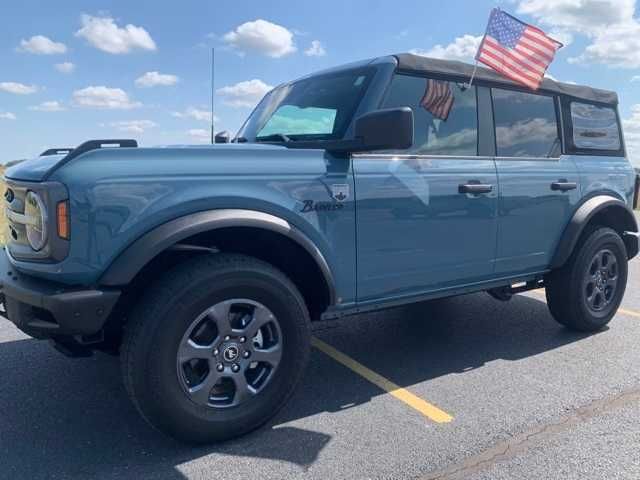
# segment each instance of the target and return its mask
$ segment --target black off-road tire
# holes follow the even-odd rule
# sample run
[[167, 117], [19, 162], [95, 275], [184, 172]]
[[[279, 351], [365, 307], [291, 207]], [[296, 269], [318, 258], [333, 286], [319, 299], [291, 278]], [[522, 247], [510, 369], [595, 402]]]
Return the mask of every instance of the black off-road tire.
[[[548, 306], [552, 315], [556, 321], [572, 330], [584, 332], [593, 332], [601, 330], [608, 324], [615, 314], [623, 298], [627, 280], [628, 264], [626, 248], [619, 234], [611, 228], [603, 227], [593, 227], [585, 232], [576, 246], [569, 260], [559, 269], [551, 273], [546, 280], [546, 294]], [[616, 288], [607, 304], [597, 311], [592, 308], [588, 299], [588, 290], [584, 282], [590, 283], [586, 276], [590, 274], [595, 256], [601, 251], [607, 251], [609, 257], [614, 258], [617, 265], [617, 277]]]
[[[166, 273], [153, 284], [132, 312], [125, 330], [121, 352], [121, 363], [124, 382], [130, 397], [143, 418], [156, 429], [178, 440], [190, 443], [208, 443], [225, 440], [245, 434], [264, 424], [282, 408], [302, 376], [310, 352], [310, 335], [309, 314], [303, 298], [293, 283], [281, 272], [269, 264], [247, 256], [226, 254], [195, 256]], [[180, 342], [192, 321], [210, 306], [229, 298], [252, 299], [264, 305], [277, 317], [282, 335], [282, 354], [280, 362], [268, 384], [256, 395], [243, 404], [221, 409], [195, 403], [184, 390], [178, 378], [176, 358]]]

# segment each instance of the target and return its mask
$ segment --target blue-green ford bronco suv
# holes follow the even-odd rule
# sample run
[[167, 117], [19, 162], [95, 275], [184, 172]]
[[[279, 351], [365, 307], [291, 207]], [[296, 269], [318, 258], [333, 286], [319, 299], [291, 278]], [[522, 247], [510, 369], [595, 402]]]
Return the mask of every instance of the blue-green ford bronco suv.
[[310, 347], [310, 323], [441, 297], [485, 290], [502, 301], [521, 291], [545, 287], [550, 312], [561, 325], [583, 331], [599, 331], [613, 318], [625, 291], [628, 260], [638, 254], [637, 223], [631, 210], [635, 176], [625, 152], [615, 93], [545, 80], [539, 92], [530, 91], [482, 68], [470, 87], [471, 65], [401, 54], [350, 64], [279, 86], [266, 95], [231, 142], [225, 133], [217, 137], [218, 146], [139, 148], [134, 140], [89, 141], [74, 149], [53, 150], [9, 169], [5, 175], [9, 241], [1, 258], [1, 280], [8, 319], [32, 337], [48, 339], [63, 353], [80, 357], [97, 350], [120, 353], [125, 387], [141, 415], [157, 429], [188, 442], [210, 442], [243, 434], [263, 424], [285, 403], [304, 371]]

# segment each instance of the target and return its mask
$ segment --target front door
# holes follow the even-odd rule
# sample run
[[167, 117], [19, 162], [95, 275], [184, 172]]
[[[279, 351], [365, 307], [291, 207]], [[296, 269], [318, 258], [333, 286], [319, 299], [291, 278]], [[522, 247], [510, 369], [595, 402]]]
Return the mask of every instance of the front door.
[[397, 298], [483, 281], [493, 276], [497, 229], [496, 219], [498, 188], [494, 158], [478, 156], [478, 136], [476, 88], [465, 89], [453, 82], [437, 81], [418, 76], [396, 75], [384, 102], [383, 108], [408, 106], [413, 109], [415, 120], [414, 147], [404, 152], [354, 155], [353, 162], [355, 179], [357, 232], [357, 292], [359, 302]]

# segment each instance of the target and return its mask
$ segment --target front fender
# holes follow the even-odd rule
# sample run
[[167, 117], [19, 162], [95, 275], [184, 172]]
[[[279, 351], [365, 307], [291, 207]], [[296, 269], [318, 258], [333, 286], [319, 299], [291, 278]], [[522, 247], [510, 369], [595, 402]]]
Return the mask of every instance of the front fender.
[[127, 285], [143, 267], [159, 254], [171, 246], [187, 238], [197, 234], [222, 228], [233, 227], [251, 227], [260, 228], [287, 236], [306, 250], [314, 260], [322, 273], [329, 288], [331, 306], [335, 303], [336, 296], [335, 281], [328, 263], [322, 253], [313, 242], [301, 231], [282, 218], [259, 211], [236, 209], [221, 209], [197, 212], [174, 219], [153, 229], [137, 240], [118, 256], [101, 277], [99, 284], [106, 286]]
[[637, 237], [630, 235], [624, 235], [624, 232], [638, 232], [638, 228], [634, 213], [628, 207], [625, 203], [618, 198], [611, 195], [597, 195], [586, 200], [576, 211], [565, 229], [552, 260], [551, 268], [559, 268], [569, 259], [583, 232], [589, 223], [598, 215], [605, 215], [603, 222], [620, 232], [627, 247], [628, 258], [633, 258], [638, 252], [638, 242]]

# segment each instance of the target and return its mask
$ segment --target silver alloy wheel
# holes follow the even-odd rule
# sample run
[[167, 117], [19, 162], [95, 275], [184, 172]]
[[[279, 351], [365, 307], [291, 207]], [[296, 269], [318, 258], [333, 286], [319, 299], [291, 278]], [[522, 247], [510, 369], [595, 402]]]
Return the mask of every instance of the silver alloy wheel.
[[218, 408], [235, 407], [257, 395], [271, 380], [280, 362], [282, 354], [282, 335], [278, 321], [269, 309], [257, 302], [247, 299], [230, 299], [218, 303], [207, 309], [194, 320], [186, 331], [179, 345], [177, 353], [177, 372], [179, 381], [184, 391], [191, 400], [200, 405]]
[[595, 254], [590, 263], [584, 282], [584, 293], [587, 307], [594, 312], [601, 312], [607, 308], [615, 298], [618, 284], [618, 267], [617, 258], [611, 250], [607, 249], [601, 249]]

